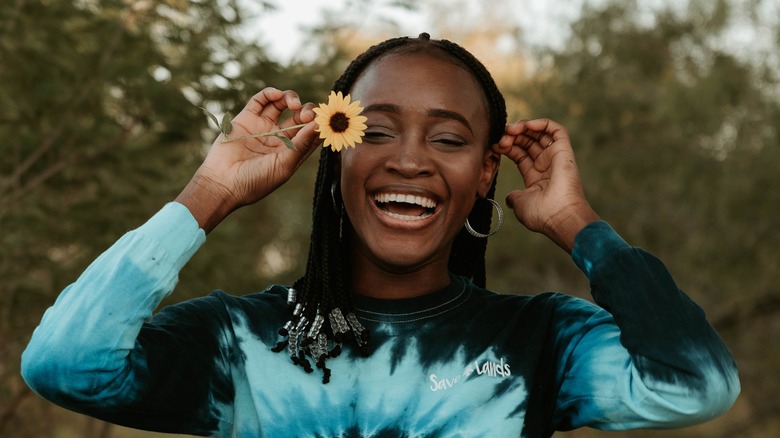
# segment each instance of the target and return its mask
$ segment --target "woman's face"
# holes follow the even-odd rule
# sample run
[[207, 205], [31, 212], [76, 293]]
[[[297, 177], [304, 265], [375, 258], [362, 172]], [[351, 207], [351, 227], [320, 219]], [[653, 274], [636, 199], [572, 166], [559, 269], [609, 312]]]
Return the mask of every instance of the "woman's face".
[[464, 223], [478, 194], [484, 196], [490, 187], [499, 159], [488, 147], [488, 119], [485, 99], [479, 85], [467, 70], [442, 58], [424, 54], [392, 54], [380, 59], [365, 70], [351, 89], [352, 98], [360, 101], [368, 121], [362, 145], [341, 152], [341, 189], [346, 211], [353, 226], [353, 257], [362, 257], [385, 270], [402, 273], [435, 263], [443, 263], [445, 271], [453, 240]]

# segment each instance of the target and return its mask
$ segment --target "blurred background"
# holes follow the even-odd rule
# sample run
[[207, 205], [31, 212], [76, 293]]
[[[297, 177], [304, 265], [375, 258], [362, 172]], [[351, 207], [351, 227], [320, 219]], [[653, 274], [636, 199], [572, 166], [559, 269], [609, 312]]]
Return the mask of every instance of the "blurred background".
[[[161, 435], [117, 427], [62, 410], [31, 393], [19, 376], [19, 357], [42, 313], [91, 261], [122, 234], [140, 224], [176, 195], [194, 172], [217, 131], [199, 106], [219, 115], [238, 112], [248, 98], [265, 85], [296, 89], [306, 101], [323, 102], [333, 81], [353, 57], [381, 39], [425, 31], [467, 47], [488, 65], [506, 96], [511, 119], [551, 116], [569, 127], [588, 195], [598, 212], [630, 242], [647, 249], [665, 261], [683, 289], [702, 306], [737, 358], [744, 389], [734, 408], [718, 420], [678, 431], [613, 433], [585, 430], [555, 434], [562, 437], [780, 437], [780, 200], [780, 4], [775, 0], [599, 0], [562, 1], [506, 0], [478, 1], [346, 0], [325, 2], [268, 0], [4, 0], [0, 12], [0, 437], [149, 437]], [[304, 271], [316, 160], [311, 160], [283, 188], [258, 205], [242, 209], [212, 233], [207, 243], [182, 272], [178, 290], [165, 304], [223, 289], [238, 295], [261, 290], [271, 282], [291, 282]], [[567, 255], [550, 242], [512, 221], [488, 245], [488, 286], [498, 292], [531, 294], [555, 289], [588, 298], [588, 286]], [[505, 159], [497, 199], [523, 184]]]

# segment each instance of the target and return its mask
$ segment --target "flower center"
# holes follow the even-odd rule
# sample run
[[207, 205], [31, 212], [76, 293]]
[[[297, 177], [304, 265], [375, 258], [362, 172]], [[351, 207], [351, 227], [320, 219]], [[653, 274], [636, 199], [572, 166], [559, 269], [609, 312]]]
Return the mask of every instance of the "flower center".
[[344, 112], [336, 112], [330, 117], [329, 124], [330, 128], [336, 133], [342, 133], [346, 131], [349, 127], [349, 119]]

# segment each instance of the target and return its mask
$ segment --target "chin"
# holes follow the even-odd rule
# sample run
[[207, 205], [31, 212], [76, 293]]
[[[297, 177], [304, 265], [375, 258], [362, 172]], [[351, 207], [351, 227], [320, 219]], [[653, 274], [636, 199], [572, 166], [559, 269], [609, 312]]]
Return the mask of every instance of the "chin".
[[414, 271], [422, 267], [431, 265], [443, 260], [445, 268], [449, 257], [449, 251], [446, 251], [446, 257], [443, 257], [444, 251], [438, 249], [426, 248], [417, 241], [402, 240], [398, 239], [389, 244], [386, 242], [380, 247], [376, 247], [369, 251], [372, 257], [377, 263], [394, 272], [405, 272]]

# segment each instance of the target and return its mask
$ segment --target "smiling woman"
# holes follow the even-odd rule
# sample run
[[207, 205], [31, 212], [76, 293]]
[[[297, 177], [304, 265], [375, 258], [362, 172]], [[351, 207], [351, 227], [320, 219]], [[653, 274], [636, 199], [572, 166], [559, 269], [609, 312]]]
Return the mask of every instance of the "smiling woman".
[[[235, 119], [231, 142], [218, 137], [200, 169], [177, 198], [139, 228], [127, 234], [97, 259], [45, 314], [23, 357], [23, 375], [34, 391], [67, 408], [124, 425], [166, 432], [235, 437], [492, 436], [549, 437], [555, 431], [587, 426], [605, 429], [684, 426], [709, 419], [730, 408], [740, 389], [733, 358], [700, 309], [677, 286], [665, 266], [653, 256], [624, 242], [592, 209], [583, 191], [567, 129], [550, 119], [523, 120], [507, 125], [504, 99], [484, 65], [456, 43], [422, 36], [395, 38], [376, 45], [354, 60], [334, 85], [332, 97], [343, 99], [326, 108], [300, 103], [296, 92], [267, 88], [255, 95]], [[264, 292], [237, 297], [221, 291], [151, 313], [174, 288], [179, 271], [204, 242], [206, 234], [240, 206], [259, 201], [285, 183], [319, 144], [314, 109], [320, 115], [320, 136], [331, 139], [332, 148], [322, 148], [314, 194], [312, 233], [306, 271], [294, 285], [271, 285]], [[502, 155], [525, 180], [525, 189], [509, 193], [506, 200], [520, 223], [560, 245], [589, 279], [595, 304], [558, 292], [530, 296], [504, 295], [485, 289], [485, 234], [490, 228], [496, 177]], [[350, 129], [365, 125], [364, 137], [350, 135]], [[279, 131], [286, 139], [256, 133]], [[365, 105], [364, 114], [357, 116], [357, 100]], [[286, 109], [294, 114], [286, 121], [279, 120]]]
[[[488, 130], [489, 126], [484, 94], [467, 68], [443, 55], [431, 46], [430, 52], [387, 54], [364, 71], [352, 87], [352, 93], [366, 103], [367, 129], [365, 150], [344, 153], [341, 159], [341, 184], [345, 207], [354, 234], [352, 255], [354, 262], [353, 289], [360, 294], [400, 298], [426, 294], [440, 289], [450, 282], [447, 268], [452, 244], [472, 209], [476, 197], [485, 197], [492, 185], [498, 166], [498, 157], [489, 147]], [[397, 202], [381, 205], [375, 199], [393, 197]], [[374, 284], [388, 284], [381, 292], [375, 291]], [[419, 90], [414, 93], [396, 93], [402, 89]], [[405, 202], [409, 198], [420, 202]], [[399, 278], [398, 273], [410, 274]]]

